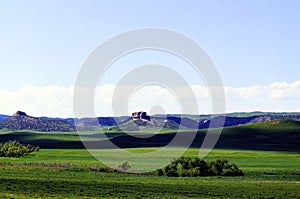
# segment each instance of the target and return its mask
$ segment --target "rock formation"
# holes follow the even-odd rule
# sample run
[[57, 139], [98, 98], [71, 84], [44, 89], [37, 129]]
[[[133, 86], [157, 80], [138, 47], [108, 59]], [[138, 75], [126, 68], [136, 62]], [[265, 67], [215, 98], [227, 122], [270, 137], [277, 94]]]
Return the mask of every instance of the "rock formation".
[[9, 118], [5, 120], [1, 123], [1, 127], [4, 128], [12, 130], [31, 130], [48, 132], [49, 131], [61, 131], [65, 132], [70, 131], [74, 131], [76, 130], [75, 126], [74, 126], [63, 120], [59, 119], [44, 119], [36, 117], [28, 116], [25, 112], [19, 111], [18, 111]]
[[143, 120], [150, 121], [150, 117], [148, 116], [146, 112], [141, 111], [139, 112], [133, 112], [132, 115], [132, 119], [135, 120]]
[[28, 116], [25, 112], [19, 111], [16, 112], [16, 113], [12, 115], [12, 117], [21, 116]]

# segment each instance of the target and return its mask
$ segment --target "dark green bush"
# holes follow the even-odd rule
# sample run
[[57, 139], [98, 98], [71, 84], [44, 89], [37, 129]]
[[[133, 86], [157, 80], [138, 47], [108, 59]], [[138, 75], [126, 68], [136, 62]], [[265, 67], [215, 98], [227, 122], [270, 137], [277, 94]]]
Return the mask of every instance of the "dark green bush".
[[94, 167], [91, 167], [90, 170], [95, 171], [102, 172], [111, 173], [116, 172], [116, 170], [110, 167], [106, 166], [98, 166]]
[[242, 170], [239, 169], [237, 165], [229, 163], [228, 160], [224, 160], [208, 161], [202, 160], [199, 158], [195, 158], [193, 159], [189, 157], [181, 157], [176, 160], [172, 161], [171, 164], [168, 165], [162, 169], [157, 170], [156, 174], [161, 176], [166, 175], [164, 176], [175, 177], [186, 177], [209, 176], [239, 176], [244, 175]]
[[11, 141], [4, 143], [0, 143], [0, 157], [12, 157], [17, 158], [29, 153], [33, 152], [34, 151], [39, 151], [39, 147], [36, 147], [28, 144], [26, 145], [20, 144], [19, 142], [15, 141]]

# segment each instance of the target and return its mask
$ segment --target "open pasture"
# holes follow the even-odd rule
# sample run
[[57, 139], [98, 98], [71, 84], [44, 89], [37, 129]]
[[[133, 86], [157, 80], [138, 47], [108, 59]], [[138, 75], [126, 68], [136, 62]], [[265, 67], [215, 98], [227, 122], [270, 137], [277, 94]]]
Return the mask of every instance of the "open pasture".
[[[186, 197], [203, 198], [299, 198], [300, 176], [300, 154], [296, 153], [234, 150], [214, 150], [205, 158], [214, 160], [219, 158], [224, 159], [229, 159], [230, 162], [238, 164], [245, 172], [245, 176], [239, 177], [210, 177], [182, 178], [162, 177], [147, 175], [140, 175], [113, 173], [104, 173], [91, 171], [91, 167], [101, 164], [84, 149], [42, 149], [41, 151], [33, 153], [19, 159], [11, 158], [0, 158], [1, 165], [0, 174], [0, 198], [119, 198], [140, 198], [144, 197], [157, 198], [182, 198]], [[188, 149], [185, 155], [190, 156], [196, 156], [199, 150], [195, 149]], [[137, 153], [152, 150], [157, 150], [154, 148], [128, 149]], [[103, 150], [103, 154], [108, 156], [112, 154], [114, 150]], [[36, 166], [32, 163], [41, 163]], [[172, 150], [180, 150], [177, 147]], [[133, 166], [136, 162], [130, 162]]]

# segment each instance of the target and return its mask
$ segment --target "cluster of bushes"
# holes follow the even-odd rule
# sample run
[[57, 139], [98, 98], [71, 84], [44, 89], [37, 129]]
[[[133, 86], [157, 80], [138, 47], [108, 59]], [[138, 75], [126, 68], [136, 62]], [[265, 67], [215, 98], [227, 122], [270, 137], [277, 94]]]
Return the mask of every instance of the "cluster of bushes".
[[127, 162], [125, 162], [121, 164], [118, 167], [118, 169], [116, 169], [106, 166], [100, 166], [92, 167], [89, 169], [93, 171], [104, 172], [110, 173], [119, 172], [127, 172], [131, 167], [131, 165]]
[[10, 142], [0, 143], [0, 157], [12, 157], [17, 158], [29, 153], [33, 152], [34, 151], [39, 151], [39, 147], [33, 146], [29, 144], [25, 145], [22, 144], [16, 141], [8, 141]]
[[178, 159], [173, 161], [168, 165], [162, 169], [157, 170], [157, 175], [163, 176], [176, 177], [186, 177], [209, 176], [240, 176], [244, 175], [243, 170], [239, 169], [237, 165], [229, 163], [228, 160], [224, 160], [208, 161], [202, 160], [199, 158], [195, 158], [193, 159], [189, 157], [181, 157]]
[[[144, 174], [145, 175], [153, 175], [173, 177], [188, 177], [209, 176], [243, 176], [244, 174], [242, 170], [235, 164], [229, 163], [229, 160], [222, 160], [208, 161], [202, 160], [199, 158], [181, 157], [171, 162], [172, 163], [161, 169], [158, 169], [157, 171]], [[116, 172], [120, 173], [127, 172], [131, 167], [128, 162], [124, 162], [118, 166], [118, 169], [111, 168], [103, 165], [90, 168], [90, 170], [100, 172], [114, 173]], [[134, 173], [133, 171], [129, 173]]]
[[98, 172], [113, 173], [118, 171], [110, 167], [104, 166], [96, 166], [94, 167], [93, 167], [88, 168], [92, 171]]

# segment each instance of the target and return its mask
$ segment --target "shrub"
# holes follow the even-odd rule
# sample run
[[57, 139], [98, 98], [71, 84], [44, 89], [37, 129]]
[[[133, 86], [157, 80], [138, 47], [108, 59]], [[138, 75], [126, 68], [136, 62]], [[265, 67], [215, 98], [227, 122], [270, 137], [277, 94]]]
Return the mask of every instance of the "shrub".
[[173, 177], [177, 177], [179, 176], [177, 168], [177, 165], [175, 164], [171, 164], [167, 166], [166, 165], [164, 172], [166, 176]]
[[18, 158], [26, 154], [30, 153], [34, 151], [39, 151], [39, 147], [36, 147], [28, 144], [26, 145], [20, 144], [19, 142], [15, 141], [11, 141], [4, 143], [0, 143], [0, 157], [11, 157]]
[[116, 172], [116, 170], [110, 167], [106, 166], [97, 166], [95, 167], [91, 167], [90, 170], [93, 171], [102, 172], [111, 173]]
[[115, 169], [111, 167], [103, 165], [99, 166], [91, 167], [90, 168], [91, 171], [104, 172], [109, 173], [120, 172], [124, 172], [128, 171], [131, 167], [128, 162], [125, 162], [121, 164], [118, 167], [118, 169]]
[[233, 164], [229, 164], [229, 163], [225, 165], [223, 170], [221, 174], [223, 176], [240, 176], [244, 175], [242, 171], [242, 170], [239, 169], [237, 165]]
[[186, 177], [209, 176], [239, 176], [243, 175], [243, 171], [239, 169], [237, 165], [229, 163], [228, 160], [224, 160], [208, 161], [202, 160], [199, 158], [195, 158], [193, 159], [189, 157], [181, 157], [176, 160], [172, 161], [171, 164], [168, 165], [162, 169], [157, 170], [156, 174], [161, 176], [178, 177], [178, 176], [182, 177]]
[[122, 163], [122, 164], [118, 166], [118, 171], [125, 172], [129, 169], [131, 168], [131, 167], [128, 162], [126, 162]]

